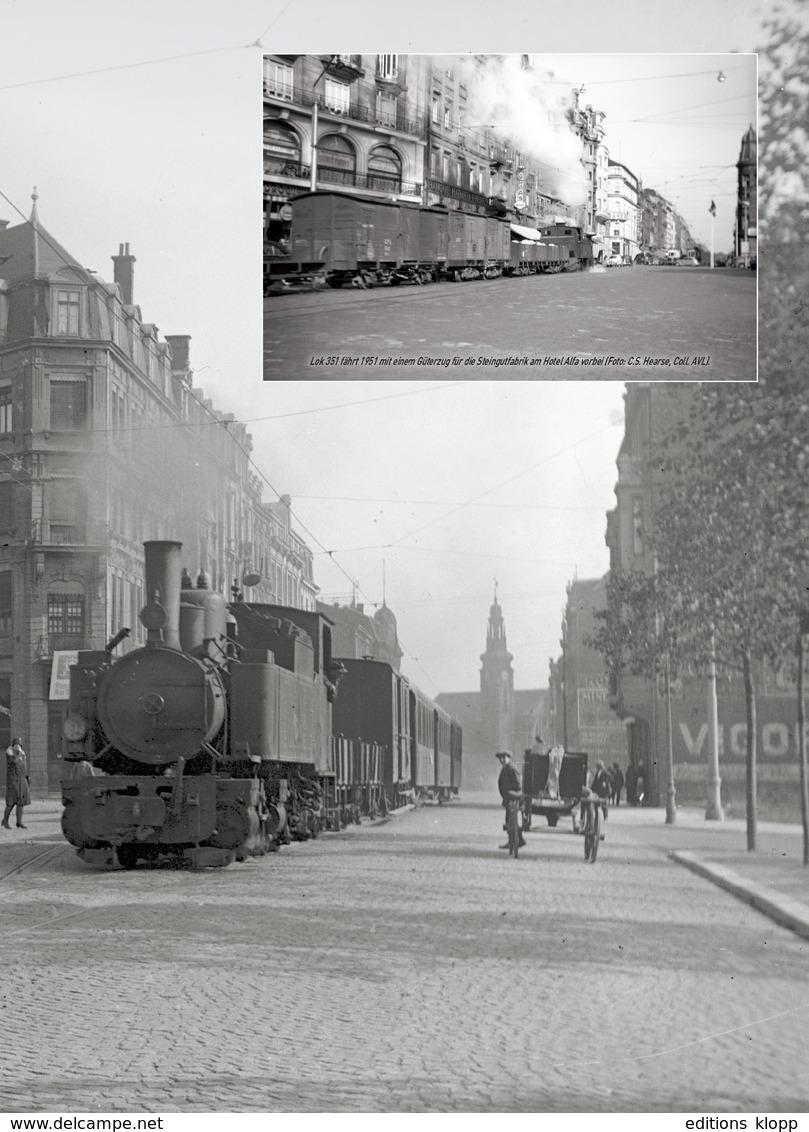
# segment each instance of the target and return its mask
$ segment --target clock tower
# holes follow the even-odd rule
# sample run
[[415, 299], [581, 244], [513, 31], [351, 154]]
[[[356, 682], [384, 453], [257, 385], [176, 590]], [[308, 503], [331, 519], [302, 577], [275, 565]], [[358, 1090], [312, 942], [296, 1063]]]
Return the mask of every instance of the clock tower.
[[481, 656], [482, 665], [480, 674], [481, 734], [484, 744], [490, 749], [492, 754], [501, 749], [512, 749], [514, 732], [514, 682], [512, 666], [512, 655], [507, 651], [505, 627], [501, 608], [497, 600], [497, 584], [495, 583], [494, 601], [490, 609], [487, 633], [486, 650]]

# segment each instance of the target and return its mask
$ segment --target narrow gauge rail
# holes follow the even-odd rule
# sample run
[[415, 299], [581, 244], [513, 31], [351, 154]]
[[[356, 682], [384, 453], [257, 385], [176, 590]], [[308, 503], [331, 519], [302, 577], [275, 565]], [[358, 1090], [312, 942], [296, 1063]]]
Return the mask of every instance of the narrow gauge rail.
[[547, 226], [540, 232], [511, 225], [508, 220], [434, 206], [425, 207], [403, 202], [374, 202], [344, 194], [318, 191], [293, 198], [290, 256], [265, 255], [265, 294], [281, 294], [293, 288], [318, 286], [323, 280], [331, 287], [392, 285], [480, 279], [575, 270], [593, 265], [593, 242], [578, 227], [561, 224]]

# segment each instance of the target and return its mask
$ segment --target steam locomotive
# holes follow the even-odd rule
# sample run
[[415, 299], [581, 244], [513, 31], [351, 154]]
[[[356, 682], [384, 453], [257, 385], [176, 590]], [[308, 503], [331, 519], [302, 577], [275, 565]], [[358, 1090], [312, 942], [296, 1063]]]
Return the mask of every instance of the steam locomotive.
[[[105, 650], [81, 651], [70, 676], [70, 711], [65, 721], [66, 757], [81, 773], [63, 782], [62, 832], [86, 862], [133, 867], [143, 860], [182, 859], [197, 867], [219, 866], [342, 826], [416, 799], [419, 792], [436, 798], [453, 789], [442, 773], [400, 774], [399, 750], [383, 732], [373, 732], [362, 715], [345, 714], [339, 734], [333, 733], [332, 713], [340, 679], [357, 663], [332, 657], [331, 621], [321, 613], [238, 600], [229, 603], [200, 577], [196, 587], [182, 567], [180, 542], [147, 542], [144, 547], [147, 603], [139, 616], [148, 633], [145, 646], [113, 659], [114, 638]], [[417, 750], [407, 720], [401, 719], [398, 740]], [[434, 744], [438, 743], [437, 707], [422, 697], [427, 719], [432, 711]], [[460, 733], [456, 734], [456, 791], [460, 783]]]
[[440, 282], [575, 269], [593, 264], [593, 242], [575, 226], [552, 225], [535, 234], [540, 238], [518, 238], [508, 220], [435, 206], [424, 207], [404, 202], [371, 201], [346, 194], [319, 191], [300, 195], [292, 200], [292, 221], [289, 257], [265, 256], [265, 293], [280, 294], [296, 285], [324, 279], [331, 286]]

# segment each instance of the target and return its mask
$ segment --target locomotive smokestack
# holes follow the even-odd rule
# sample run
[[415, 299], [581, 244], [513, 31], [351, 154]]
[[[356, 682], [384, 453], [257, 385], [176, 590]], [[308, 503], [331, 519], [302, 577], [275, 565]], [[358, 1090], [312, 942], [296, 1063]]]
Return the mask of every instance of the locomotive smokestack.
[[145, 563], [145, 579], [147, 603], [157, 600], [165, 608], [167, 616], [165, 625], [162, 632], [164, 645], [180, 650], [181, 646], [179, 633], [180, 613], [181, 572], [181, 559], [182, 543], [171, 541], [149, 541], [144, 543]]

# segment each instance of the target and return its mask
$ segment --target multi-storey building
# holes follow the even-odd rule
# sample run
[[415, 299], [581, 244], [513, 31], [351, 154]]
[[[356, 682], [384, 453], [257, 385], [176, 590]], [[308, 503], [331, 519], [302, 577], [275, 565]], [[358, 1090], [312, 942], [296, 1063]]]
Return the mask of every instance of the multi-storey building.
[[265, 238], [284, 241], [291, 216], [287, 202], [299, 194], [318, 189], [339, 189], [369, 199], [402, 199], [423, 202], [426, 137], [426, 92], [430, 70], [428, 60], [421, 55], [270, 55], [263, 57]]
[[370, 659], [390, 664], [395, 670], [399, 671], [403, 653], [398, 641], [396, 617], [385, 603], [375, 610], [373, 617], [366, 614], [363, 603], [353, 600], [348, 604], [318, 602], [317, 609], [333, 622], [332, 637], [332, 653], [337, 658]]
[[78, 649], [103, 647], [121, 628], [132, 633], [119, 647], [123, 652], [145, 640], [138, 614], [145, 602], [142, 541], [168, 538], [183, 542], [185, 564], [194, 579], [203, 571], [212, 587], [226, 591], [247, 586], [252, 599], [315, 608], [311, 552], [291, 529], [288, 497], [270, 506], [261, 501], [261, 481], [250, 465], [251, 440], [243, 425], [215, 409], [193, 385], [187, 334], [160, 338], [156, 325], [145, 321], [134, 297], [134, 258], [125, 244], [113, 258], [115, 280], [110, 284], [84, 267], [40, 225], [36, 201], [29, 222], [12, 227], [0, 221], [0, 708], [0, 748], [7, 743], [10, 728], [22, 736], [31, 759], [32, 785], [41, 792], [61, 781], [61, 727], [67, 706], [67, 666]]
[[608, 149], [605, 143], [604, 113], [593, 109], [589, 104], [582, 108], [579, 103], [581, 90], [574, 90], [573, 128], [582, 141], [582, 160], [586, 173], [588, 189], [587, 199], [583, 211], [583, 227], [593, 240], [595, 262], [601, 262], [610, 254], [609, 159]]
[[617, 254], [634, 260], [641, 248], [642, 238], [639, 201], [641, 189], [640, 180], [624, 165], [609, 158], [608, 167], [610, 254]]
[[598, 758], [604, 759], [609, 765], [617, 761], [624, 769], [628, 755], [626, 727], [610, 706], [609, 681], [603, 656], [589, 643], [599, 624], [596, 615], [606, 605], [606, 578], [588, 580], [575, 580], [568, 585], [561, 640], [562, 654], [558, 661], [551, 660], [549, 678], [550, 691], [545, 727], [548, 743], [559, 742], [568, 750], [586, 752], [590, 757], [589, 767], [593, 769]]
[[[473, 91], [487, 67], [498, 65], [499, 56], [356, 55], [269, 55], [264, 58], [264, 161], [265, 239], [285, 244], [291, 218], [290, 199], [314, 189], [344, 191], [367, 199], [405, 200], [507, 218], [533, 233], [547, 223], [563, 221], [583, 223], [582, 216], [544, 188], [541, 157], [520, 152], [504, 130], [478, 119]], [[520, 67], [530, 72], [530, 56], [521, 56]], [[568, 128], [560, 118], [551, 128]]]
[[737, 163], [738, 179], [736, 214], [734, 233], [734, 249], [737, 262], [741, 261], [746, 266], [755, 266], [757, 255], [757, 136], [752, 124], [742, 139], [739, 159]]

